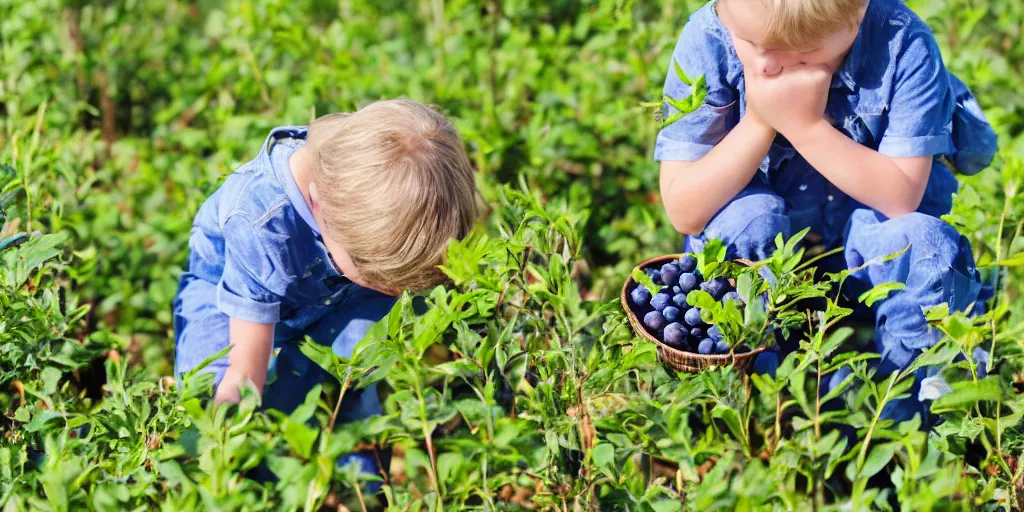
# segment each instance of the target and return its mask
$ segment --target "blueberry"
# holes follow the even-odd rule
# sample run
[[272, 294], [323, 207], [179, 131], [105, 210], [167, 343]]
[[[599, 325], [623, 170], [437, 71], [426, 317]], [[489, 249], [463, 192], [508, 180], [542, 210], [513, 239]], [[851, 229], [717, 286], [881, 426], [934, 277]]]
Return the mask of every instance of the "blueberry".
[[665, 324], [665, 319], [661, 312], [662, 311], [651, 311], [644, 316], [644, 325], [653, 331], [659, 330], [663, 328]]
[[716, 300], [721, 300], [727, 292], [728, 282], [725, 277], [716, 277], [706, 282], [703, 288]]
[[686, 341], [686, 332], [680, 323], [669, 323], [664, 330], [664, 341], [671, 346], [679, 348], [685, 345]]
[[694, 273], [683, 273], [679, 278], [678, 282], [680, 287], [683, 292], [688, 293], [693, 290], [699, 285], [699, 281]]
[[716, 325], [712, 325], [707, 332], [708, 337], [716, 341], [720, 340], [722, 337], [719, 327]]
[[664, 317], [667, 322], [675, 322], [680, 315], [680, 311], [679, 308], [672, 306], [668, 306], [663, 309], [662, 313]]
[[677, 285], [671, 288], [673, 293], [673, 295], [682, 293], [681, 292], [681, 288]]
[[667, 305], [671, 302], [671, 297], [667, 294], [662, 293], [658, 293], [651, 298], [650, 303], [652, 307], [656, 310], [660, 311], [664, 310]]
[[711, 354], [714, 348], [714, 342], [709, 339], [701, 340], [698, 346], [698, 353], [706, 355]]
[[688, 309], [687, 296], [685, 293], [678, 293], [673, 296], [672, 300], [675, 305], [683, 309]]
[[659, 271], [658, 270], [654, 270], [651, 274], [650, 276], [652, 280], [656, 283], [661, 283], [661, 275]]
[[693, 272], [697, 267], [697, 259], [693, 255], [689, 254], [685, 254], [680, 257], [679, 262], [679, 267], [682, 272]]
[[670, 285], [678, 282], [679, 276], [679, 271], [678, 266], [672, 263], [668, 263], [661, 267], [660, 274], [661, 274], [662, 282], [666, 285]]
[[684, 319], [685, 323], [693, 327], [699, 326], [702, 322], [699, 308], [694, 307], [685, 312]]
[[705, 338], [705, 334], [703, 330], [699, 327], [695, 327], [690, 330], [690, 336], [696, 339], [702, 340]]
[[731, 347], [730, 343], [726, 340], [722, 339], [715, 344], [715, 348], [716, 352], [721, 353], [728, 353]]
[[635, 305], [641, 306], [649, 304], [651, 297], [651, 292], [643, 285], [638, 285], [631, 293], [631, 297]]
[[743, 301], [738, 292], [734, 291], [729, 291], [723, 295], [722, 300], [723, 303], [731, 301], [735, 301], [740, 303], [742, 306]]

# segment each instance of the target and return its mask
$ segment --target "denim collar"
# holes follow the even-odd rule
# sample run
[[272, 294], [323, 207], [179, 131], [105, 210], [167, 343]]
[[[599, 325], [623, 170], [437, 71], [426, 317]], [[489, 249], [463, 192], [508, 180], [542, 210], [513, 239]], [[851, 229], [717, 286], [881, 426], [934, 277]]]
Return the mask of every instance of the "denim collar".
[[[312, 230], [319, 239], [321, 235], [319, 228], [307, 203], [303, 194], [295, 181], [289, 165], [289, 159], [294, 152], [305, 145], [307, 131], [305, 126], [287, 126], [274, 129], [269, 136], [265, 149], [271, 160], [271, 166], [292, 205], [298, 214]], [[276, 152], [272, 151], [279, 142], [282, 147]]]
[[[324, 257], [333, 278], [347, 279], [330, 254], [323, 241], [322, 235], [304, 196], [295, 181], [289, 165], [289, 160], [292, 154], [306, 143], [307, 130], [306, 126], [287, 126], [274, 129], [267, 140], [264, 151], [269, 156], [271, 167], [294, 209], [314, 233], [315, 242]], [[272, 150], [280, 142], [282, 146], [276, 153]]]
[[868, 32], [876, 21], [875, 2], [869, 0], [865, 13], [854, 42], [836, 73], [832, 77], [831, 89], [839, 88], [844, 86], [851, 91], [855, 90], [857, 82], [855, 78], [864, 63], [865, 55], [865, 48], [868, 44]]

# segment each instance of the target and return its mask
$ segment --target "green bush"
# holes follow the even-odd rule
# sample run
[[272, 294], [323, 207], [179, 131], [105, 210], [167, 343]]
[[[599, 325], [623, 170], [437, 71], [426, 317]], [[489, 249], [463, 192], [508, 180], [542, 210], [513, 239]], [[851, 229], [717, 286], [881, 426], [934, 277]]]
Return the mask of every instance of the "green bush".
[[[826, 299], [785, 318], [804, 349], [786, 360], [775, 377], [744, 377], [728, 369], [678, 375], [658, 364], [654, 347], [631, 334], [615, 296], [635, 263], [678, 250], [680, 243], [657, 198], [657, 166], [650, 158], [657, 122], [641, 104], [658, 98], [673, 45], [696, 1], [562, 0], [541, 4], [519, 0], [301, 1], [0, 1], [0, 439], [0, 505], [4, 510], [139, 509], [459, 509], [744, 510], [807, 509], [1004, 510], [1024, 507], [1022, 407], [1024, 312], [1020, 299], [1024, 244], [1024, 98], [1023, 6], [1011, 0], [908, 1], [933, 26], [949, 66], [972, 86], [1001, 136], [1002, 151], [991, 169], [965, 180], [948, 220], [970, 237], [987, 281], [1001, 285], [986, 314], [974, 318], [933, 309], [929, 319], [948, 336], [920, 360], [944, 366], [952, 392], [931, 405], [943, 422], [931, 432], [879, 419], [883, 405], [906, 395], [913, 378], [909, 369], [884, 380], [873, 375], [842, 307]], [[337, 377], [288, 416], [259, 409], [253, 396], [235, 407], [211, 408], [208, 377], [170, 382], [173, 353], [170, 306], [185, 261], [191, 218], [224, 176], [255, 154], [271, 126], [306, 123], [314, 113], [354, 109], [376, 99], [398, 95], [437, 104], [454, 119], [466, 142], [491, 212], [476, 234], [451, 248], [446, 270], [454, 283], [423, 296], [431, 308], [418, 317], [406, 296], [347, 361], [304, 345], [303, 349]], [[395, 450], [383, 497], [363, 495], [358, 474], [330, 462], [357, 447]], [[340, 395], [376, 381], [384, 391], [385, 416], [334, 428]], [[797, 248], [772, 260], [788, 288], [771, 295], [828, 294], [833, 285], [806, 272], [780, 272]], [[818, 392], [840, 367], [851, 370], [835, 400]], [[986, 373], [965, 356], [978, 346], [996, 350]], [[254, 477], [267, 470], [280, 478], [272, 483]]]

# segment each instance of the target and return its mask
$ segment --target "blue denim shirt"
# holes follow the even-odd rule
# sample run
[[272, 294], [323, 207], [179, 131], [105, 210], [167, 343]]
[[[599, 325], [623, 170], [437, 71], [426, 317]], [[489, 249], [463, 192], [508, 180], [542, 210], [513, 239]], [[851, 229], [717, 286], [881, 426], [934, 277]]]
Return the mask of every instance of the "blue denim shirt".
[[[963, 83], [945, 69], [938, 47], [927, 25], [899, 0], [871, 0], [854, 43], [840, 68], [834, 76], [826, 110], [835, 126], [857, 142], [890, 157], [948, 156], [958, 172], [976, 174], [990, 163], [996, 150], [996, 137], [973, 96]], [[696, 161], [724, 138], [744, 114], [746, 106], [742, 65], [736, 54], [728, 29], [722, 24], [711, 1], [692, 15], [683, 29], [672, 58], [691, 77], [705, 76], [708, 88], [705, 104], [661, 131], [656, 139], [655, 160]], [[768, 179], [777, 170], [789, 166], [810, 167], [780, 135], [760, 167]], [[931, 182], [925, 198], [948, 204], [948, 199], [928, 195], [948, 195], [955, 191], [955, 180], [948, 171]], [[664, 89], [665, 94], [680, 99], [690, 95], [690, 86], [680, 81], [670, 66]], [[666, 117], [678, 111], [667, 106]]]
[[273, 129], [258, 156], [237, 169], [202, 206], [196, 216], [190, 238], [189, 272], [216, 286], [215, 306], [227, 316], [257, 323], [276, 323], [275, 338], [279, 340], [295, 338], [331, 310], [332, 304], [351, 299], [376, 299], [383, 294], [358, 286], [342, 275], [329, 256], [313, 216], [292, 176], [288, 163], [289, 157], [305, 143], [306, 127], [290, 126]]

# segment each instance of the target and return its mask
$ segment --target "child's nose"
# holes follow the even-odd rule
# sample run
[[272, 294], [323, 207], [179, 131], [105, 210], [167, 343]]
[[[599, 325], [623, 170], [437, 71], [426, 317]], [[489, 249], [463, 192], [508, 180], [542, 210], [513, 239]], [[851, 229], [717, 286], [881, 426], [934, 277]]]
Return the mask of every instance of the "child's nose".
[[762, 74], [768, 76], [773, 76], [779, 74], [783, 69], [778, 59], [774, 56], [769, 54], [758, 56], [756, 64], [757, 64], [757, 70]]

